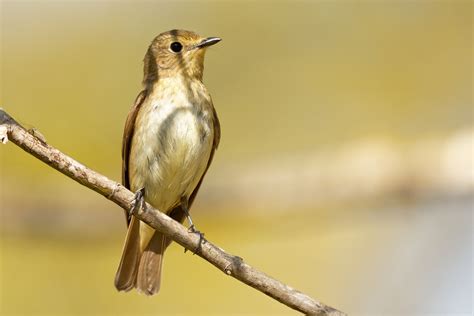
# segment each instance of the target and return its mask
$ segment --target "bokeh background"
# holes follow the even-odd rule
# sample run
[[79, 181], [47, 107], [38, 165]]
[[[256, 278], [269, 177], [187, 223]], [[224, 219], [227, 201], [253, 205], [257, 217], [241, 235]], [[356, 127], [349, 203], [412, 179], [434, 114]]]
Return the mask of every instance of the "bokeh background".
[[[207, 238], [271, 275], [351, 315], [472, 315], [473, 202], [474, 198], [472, 56], [472, 1], [340, 1], [1, 1], [1, 84], [0, 105], [27, 127], [39, 130], [48, 142], [88, 166], [116, 180], [120, 180], [122, 130], [127, 113], [141, 86], [143, 57], [149, 43], [158, 33], [174, 28], [190, 29], [206, 36], [220, 36], [224, 40], [207, 52], [204, 81], [211, 93], [221, 121], [223, 139], [192, 211], [195, 221]], [[0, 315], [293, 315], [297, 313], [223, 274], [199, 258], [173, 244], [167, 252], [161, 293], [151, 298], [115, 292], [113, 281], [126, 231], [122, 209], [48, 167], [10, 143], [0, 148], [0, 264]]]

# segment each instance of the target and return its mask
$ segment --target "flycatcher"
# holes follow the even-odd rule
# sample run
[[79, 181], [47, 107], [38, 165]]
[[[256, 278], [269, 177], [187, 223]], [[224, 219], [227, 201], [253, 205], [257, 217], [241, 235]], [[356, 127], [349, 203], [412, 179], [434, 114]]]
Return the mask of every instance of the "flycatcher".
[[[189, 215], [189, 209], [209, 167], [220, 138], [220, 125], [210, 96], [202, 81], [204, 59], [206, 48], [219, 42], [221, 38], [213, 37], [204, 38], [193, 32], [181, 30], [172, 30], [159, 35], [153, 40], [146, 53], [144, 60], [144, 69], [143, 90], [138, 96], [126, 119], [122, 148], [122, 179], [123, 185], [134, 192], [143, 192], [144, 200], [180, 223]], [[159, 291], [164, 252], [172, 240], [126, 212], [127, 216], [128, 228], [122, 256], [115, 279], [115, 286], [120, 291], [128, 291], [135, 287], [138, 291], [147, 295], [153, 295]], [[190, 220], [191, 229], [195, 228]]]

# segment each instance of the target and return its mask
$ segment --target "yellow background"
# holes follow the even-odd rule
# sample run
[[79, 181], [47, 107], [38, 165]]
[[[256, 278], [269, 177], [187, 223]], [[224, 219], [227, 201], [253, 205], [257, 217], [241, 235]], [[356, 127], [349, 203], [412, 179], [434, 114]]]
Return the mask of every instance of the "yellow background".
[[[397, 150], [428, 140], [442, 141], [460, 130], [472, 128], [472, 1], [355, 1], [333, 1], [1, 1], [1, 82], [0, 105], [28, 128], [37, 128], [49, 143], [88, 166], [118, 181], [121, 167], [120, 149], [124, 119], [141, 86], [143, 57], [150, 41], [159, 33], [174, 28], [190, 29], [204, 36], [219, 36], [224, 40], [207, 51], [204, 80], [214, 100], [222, 126], [221, 144], [194, 207], [194, 221], [207, 238], [267, 273], [351, 315], [471, 315], [472, 306], [472, 191], [457, 194], [456, 187], [445, 196], [431, 191], [421, 196], [403, 190], [356, 199], [332, 198], [322, 201], [306, 196], [303, 204], [301, 194], [281, 177], [284, 167], [303, 165], [322, 150], [331, 158], [338, 147], [363, 140], [386, 140]], [[289, 315], [297, 313], [228, 277], [204, 261], [173, 244], [167, 252], [161, 293], [151, 298], [116, 292], [112, 285], [126, 230], [121, 209], [72, 181], [10, 144], [0, 148], [1, 230], [0, 315]], [[245, 174], [246, 200], [218, 187], [233, 188], [237, 185], [236, 174]], [[266, 199], [252, 192], [264, 179], [277, 179], [264, 187], [270, 192]], [[434, 175], [438, 169], [428, 167], [432, 157], [421, 148], [420, 158]], [[361, 174], [386, 167], [382, 164], [365, 166]], [[335, 175], [332, 187], [347, 188], [346, 183]], [[466, 147], [467, 152], [472, 162], [472, 148]], [[273, 202], [285, 198], [286, 204]]]

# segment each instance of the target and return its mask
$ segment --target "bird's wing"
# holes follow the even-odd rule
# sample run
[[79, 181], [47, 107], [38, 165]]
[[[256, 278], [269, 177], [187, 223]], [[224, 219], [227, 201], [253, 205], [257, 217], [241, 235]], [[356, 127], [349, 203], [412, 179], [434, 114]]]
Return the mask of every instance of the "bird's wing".
[[[129, 162], [130, 152], [132, 140], [135, 128], [135, 124], [138, 113], [147, 95], [146, 90], [142, 90], [138, 95], [135, 101], [133, 106], [130, 110], [125, 123], [122, 145], [122, 184], [128, 189], [130, 189], [129, 169]], [[125, 214], [127, 222], [127, 226], [130, 222], [130, 218], [129, 214], [127, 210], [125, 210]]]
[[217, 114], [214, 107], [213, 108], [213, 116], [214, 134], [213, 145], [207, 166], [198, 184], [192, 193], [189, 198], [188, 205], [189, 210], [191, 206], [198, 191], [200, 187], [204, 177], [213, 159], [214, 154], [219, 144], [221, 134], [220, 123], [218, 119]]

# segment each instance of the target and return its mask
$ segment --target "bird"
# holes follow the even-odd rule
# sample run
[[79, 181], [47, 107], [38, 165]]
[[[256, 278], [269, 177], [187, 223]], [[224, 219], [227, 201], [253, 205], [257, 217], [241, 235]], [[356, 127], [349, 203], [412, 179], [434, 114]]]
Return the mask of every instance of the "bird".
[[[181, 223], [188, 217], [191, 231], [197, 232], [189, 214], [189, 210], [203, 181], [220, 141], [220, 124], [210, 95], [203, 82], [204, 56], [207, 48], [221, 41], [220, 37], [202, 37], [194, 32], [176, 29], [162, 33], [155, 37], [149, 46], [144, 58], [144, 66], [143, 89], [138, 95], [126, 118], [122, 144], [122, 184], [136, 194], [136, 199], [141, 198], [155, 208]], [[131, 215], [130, 210], [125, 210], [128, 227], [122, 255], [115, 278], [115, 286], [118, 291], [129, 291], [134, 288], [139, 292], [148, 296], [158, 293], [160, 289], [164, 252], [171, 242], [170, 238]]]

